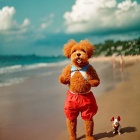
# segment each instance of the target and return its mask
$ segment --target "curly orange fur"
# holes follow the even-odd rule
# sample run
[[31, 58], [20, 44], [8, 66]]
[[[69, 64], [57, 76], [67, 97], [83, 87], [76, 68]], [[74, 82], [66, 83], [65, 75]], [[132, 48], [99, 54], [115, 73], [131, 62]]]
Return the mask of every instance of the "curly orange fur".
[[73, 40], [71, 40], [66, 44], [64, 46], [64, 50], [63, 50], [65, 57], [70, 58], [71, 56], [71, 49], [74, 45], [78, 44]]
[[[81, 93], [83, 94], [89, 91], [90, 91], [91, 87], [99, 86], [100, 80], [95, 70], [92, 66], [89, 66], [86, 73], [87, 75], [88, 81], [83, 77], [79, 71], [77, 71], [71, 78], [71, 71], [70, 73], [71, 68], [71, 64], [69, 64], [69, 65], [65, 67], [60, 77], [59, 78], [60, 83], [64, 84], [68, 84], [69, 86], [70, 91], [74, 92], [75, 93]], [[78, 43], [73, 40], [72, 40], [65, 44], [64, 49], [64, 53], [66, 57], [71, 58], [72, 64], [73, 65], [75, 65], [77, 67], [83, 67], [88, 65], [89, 64], [88, 60], [92, 55], [94, 51], [94, 46], [87, 40], [80, 41], [80, 43]], [[76, 61], [80, 58], [81, 62], [82, 63], [79, 63]], [[78, 56], [76, 55], [79, 54], [80, 54], [80, 57]]]
[[71, 64], [70, 64], [64, 68], [62, 73], [60, 77], [59, 78], [59, 82], [63, 84], [70, 84], [70, 76]]
[[94, 45], [92, 44], [87, 40], [83, 40], [81, 41], [80, 41], [79, 45], [80, 45], [84, 48], [86, 49], [88, 56], [88, 58], [91, 58], [92, 54], [93, 56], [94, 50]]

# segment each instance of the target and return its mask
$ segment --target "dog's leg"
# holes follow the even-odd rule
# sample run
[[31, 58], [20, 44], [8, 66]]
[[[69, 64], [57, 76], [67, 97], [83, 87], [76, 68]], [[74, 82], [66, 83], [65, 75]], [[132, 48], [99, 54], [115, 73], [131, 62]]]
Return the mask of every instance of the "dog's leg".
[[121, 135], [121, 127], [119, 127], [118, 130], [118, 134]]
[[113, 134], [117, 133], [116, 132], [115, 128], [113, 126]]
[[93, 136], [92, 137], [93, 133], [93, 130], [94, 124], [93, 120], [86, 120], [85, 122], [86, 136], [86, 140], [95, 140]]
[[71, 120], [67, 119], [67, 127], [69, 132], [70, 138], [69, 140], [76, 140], [76, 129], [77, 123], [77, 119], [73, 120]]

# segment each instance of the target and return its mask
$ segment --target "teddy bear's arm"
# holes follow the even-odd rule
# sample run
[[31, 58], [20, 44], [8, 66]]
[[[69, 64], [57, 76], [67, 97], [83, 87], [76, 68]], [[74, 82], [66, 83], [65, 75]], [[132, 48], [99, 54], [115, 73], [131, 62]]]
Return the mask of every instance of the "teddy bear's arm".
[[99, 85], [100, 84], [100, 80], [96, 71], [92, 66], [89, 66], [87, 70], [87, 73], [88, 81], [92, 87], [95, 87]]
[[69, 84], [70, 82], [70, 76], [71, 64], [70, 64], [64, 68], [61, 75], [59, 77], [59, 82], [63, 84]]

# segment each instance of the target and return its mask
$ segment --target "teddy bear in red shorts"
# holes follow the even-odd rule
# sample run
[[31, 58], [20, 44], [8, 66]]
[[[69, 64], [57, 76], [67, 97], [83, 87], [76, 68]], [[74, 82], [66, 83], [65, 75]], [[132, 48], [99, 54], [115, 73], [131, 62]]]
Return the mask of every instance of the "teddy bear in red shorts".
[[98, 109], [95, 98], [91, 90], [91, 87], [95, 87], [99, 85], [100, 81], [100, 80], [94, 68], [90, 65], [88, 60], [93, 54], [94, 50], [94, 46], [87, 40], [83, 40], [78, 43], [73, 40], [70, 40], [64, 47], [64, 54], [67, 58], [71, 58], [71, 64], [68, 65], [64, 68], [62, 73], [59, 78], [60, 83], [64, 84], [69, 86], [69, 90], [67, 93], [67, 97], [65, 103], [64, 110], [67, 120], [67, 125], [70, 137], [70, 139], [68, 140], [76, 140], [76, 134], [77, 118], [80, 112], [82, 118], [85, 122], [86, 136], [86, 140], [94, 140], [93, 134], [93, 130], [94, 126], [93, 117], [96, 113]]

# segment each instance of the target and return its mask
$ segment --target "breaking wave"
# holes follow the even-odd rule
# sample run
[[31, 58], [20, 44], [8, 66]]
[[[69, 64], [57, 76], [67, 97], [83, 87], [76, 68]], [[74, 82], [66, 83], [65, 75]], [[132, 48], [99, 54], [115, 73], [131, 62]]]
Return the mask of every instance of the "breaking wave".
[[6, 74], [18, 72], [23, 71], [31, 70], [41, 68], [52, 67], [56, 67], [64, 65], [68, 63], [68, 61], [61, 61], [63, 62], [53, 63], [40, 63], [28, 65], [16, 65], [8, 66], [0, 68], [0, 74]]

